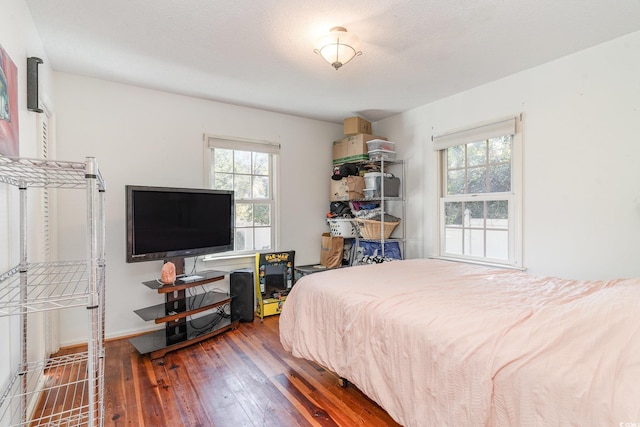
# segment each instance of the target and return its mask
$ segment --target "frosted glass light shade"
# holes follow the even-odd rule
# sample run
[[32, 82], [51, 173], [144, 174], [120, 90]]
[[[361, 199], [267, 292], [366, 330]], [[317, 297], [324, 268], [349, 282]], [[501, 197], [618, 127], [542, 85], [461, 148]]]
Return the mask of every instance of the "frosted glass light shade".
[[343, 65], [351, 61], [354, 57], [363, 54], [360, 50], [360, 42], [357, 36], [351, 33], [348, 33], [346, 29], [342, 27], [334, 27], [325, 35], [318, 39], [314, 52], [320, 55], [337, 70]]

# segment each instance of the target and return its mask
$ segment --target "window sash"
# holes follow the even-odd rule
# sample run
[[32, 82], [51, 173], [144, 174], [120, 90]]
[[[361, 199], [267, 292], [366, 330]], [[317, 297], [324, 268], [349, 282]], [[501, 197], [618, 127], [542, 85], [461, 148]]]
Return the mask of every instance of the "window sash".
[[[517, 268], [522, 268], [522, 210], [521, 205], [522, 177], [522, 143], [520, 130], [522, 115], [484, 122], [471, 126], [442, 133], [433, 136], [433, 146], [435, 151], [439, 151], [437, 156], [438, 186], [438, 234], [434, 242], [436, 249], [437, 256], [442, 258], [457, 259], [485, 264], [511, 266]], [[512, 134], [511, 171], [511, 189], [507, 192], [456, 194], [447, 196], [447, 149], [453, 147], [504, 136]], [[447, 252], [446, 239], [447, 226], [445, 212], [446, 203], [456, 202], [499, 201], [503, 200], [508, 203], [507, 238], [508, 255], [506, 259]], [[464, 230], [479, 230], [473, 227], [468, 227]], [[484, 226], [483, 233], [490, 229]]]
[[[277, 248], [278, 230], [277, 187], [277, 165], [280, 149], [280, 145], [266, 142], [262, 142], [239, 139], [223, 138], [205, 135], [206, 164], [205, 165], [207, 186], [213, 189], [213, 173], [215, 157], [213, 153], [215, 149], [226, 149], [230, 150], [269, 154], [269, 174], [265, 175], [252, 173], [229, 173], [235, 176], [246, 176], [253, 177], [268, 176], [269, 182], [268, 197], [264, 198], [235, 198], [235, 203], [268, 205], [270, 212], [270, 223], [268, 226], [252, 224], [236, 227], [236, 230], [250, 230], [253, 236], [252, 245], [255, 245], [255, 234], [260, 229], [270, 228], [270, 232], [271, 250]], [[235, 250], [232, 252], [227, 252], [225, 255], [254, 254], [256, 250]]]
[[[441, 219], [439, 242], [441, 250], [440, 255], [444, 257], [486, 262], [498, 264], [508, 264], [512, 265], [516, 264], [516, 239], [514, 234], [516, 227], [516, 205], [515, 196], [511, 193], [487, 193], [485, 194], [463, 195], [457, 195], [440, 198], [439, 214]], [[495, 227], [489, 226], [485, 221], [481, 226], [475, 225], [467, 225], [463, 223], [460, 227], [454, 227], [446, 224], [446, 204], [454, 202], [463, 202], [467, 203], [478, 202], [491, 202], [493, 201], [506, 201], [508, 206], [507, 223], [506, 229], [501, 227]], [[488, 232], [507, 232], [507, 246], [506, 250], [507, 256], [504, 258], [493, 257], [486, 255], [491, 252], [487, 246], [489, 241], [486, 237]], [[476, 231], [482, 232], [483, 236], [483, 256], [473, 255], [469, 246], [469, 242], [464, 240], [468, 238], [467, 232]], [[462, 248], [461, 253], [447, 251], [447, 232], [456, 229], [461, 231], [463, 237]], [[487, 219], [486, 212], [483, 212], [483, 219]]]
[[[489, 139], [476, 141], [457, 146], [449, 147], [441, 151], [442, 160], [443, 178], [442, 196], [473, 194], [496, 193], [502, 188], [503, 192], [509, 192], [513, 181], [513, 135], [509, 135], [509, 160], [505, 161], [503, 156], [493, 159], [492, 154], [499, 154], [493, 150], [499, 148], [507, 134], [499, 137], [493, 137]], [[454, 158], [461, 161], [450, 168], [449, 149], [461, 147], [462, 158]], [[470, 147], [473, 143], [474, 145], [483, 144], [482, 156], [471, 161], [470, 156]], [[498, 179], [507, 167], [509, 179], [508, 185], [500, 185], [505, 184], [503, 180]], [[457, 185], [452, 188], [457, 191], [450, 192], [452, 183]], [[450, 179], [457, 175], [457, 179]]]

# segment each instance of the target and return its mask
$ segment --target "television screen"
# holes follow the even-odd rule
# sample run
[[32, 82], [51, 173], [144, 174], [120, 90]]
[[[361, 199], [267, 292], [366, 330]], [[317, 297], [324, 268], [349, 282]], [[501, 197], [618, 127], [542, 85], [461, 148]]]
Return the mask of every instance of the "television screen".
[[233, 250], [234, 222], [234, 193], [231, 191], [200, 189], [136, 186], [126, 185], [127, 232], [127, 262], [134, 262], [194, 256]]

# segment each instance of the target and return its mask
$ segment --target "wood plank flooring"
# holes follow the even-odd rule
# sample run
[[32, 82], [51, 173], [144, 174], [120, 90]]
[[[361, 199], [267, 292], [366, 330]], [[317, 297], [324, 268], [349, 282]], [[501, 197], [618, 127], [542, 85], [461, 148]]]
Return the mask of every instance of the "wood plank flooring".
[[109, 341], [106, 346], [105, 393], [105, 426], [214, 426], [218, 427], [257, 426], [398, 426], [387, 413], [353, 386], [340, 387], [336, 375], [314, 364], [293, 357], [283, 349], [279, 341], [278, 316], [269, 316], [262, 322], [257, 318], [251, 323], [241, 323], [238, 328], [197, 344], [169, 353], [163, 358], [151, 361], [148, 357], [139, 355], [126, 339]]

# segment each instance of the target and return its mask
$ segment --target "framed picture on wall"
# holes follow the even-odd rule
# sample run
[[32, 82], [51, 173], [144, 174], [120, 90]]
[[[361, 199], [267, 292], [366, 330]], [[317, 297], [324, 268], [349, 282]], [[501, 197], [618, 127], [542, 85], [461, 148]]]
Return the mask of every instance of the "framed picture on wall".
[[17, 83], [17, 67], [0, 44], [0, 155], [15, 157], [19, 156], [19, 133]]

